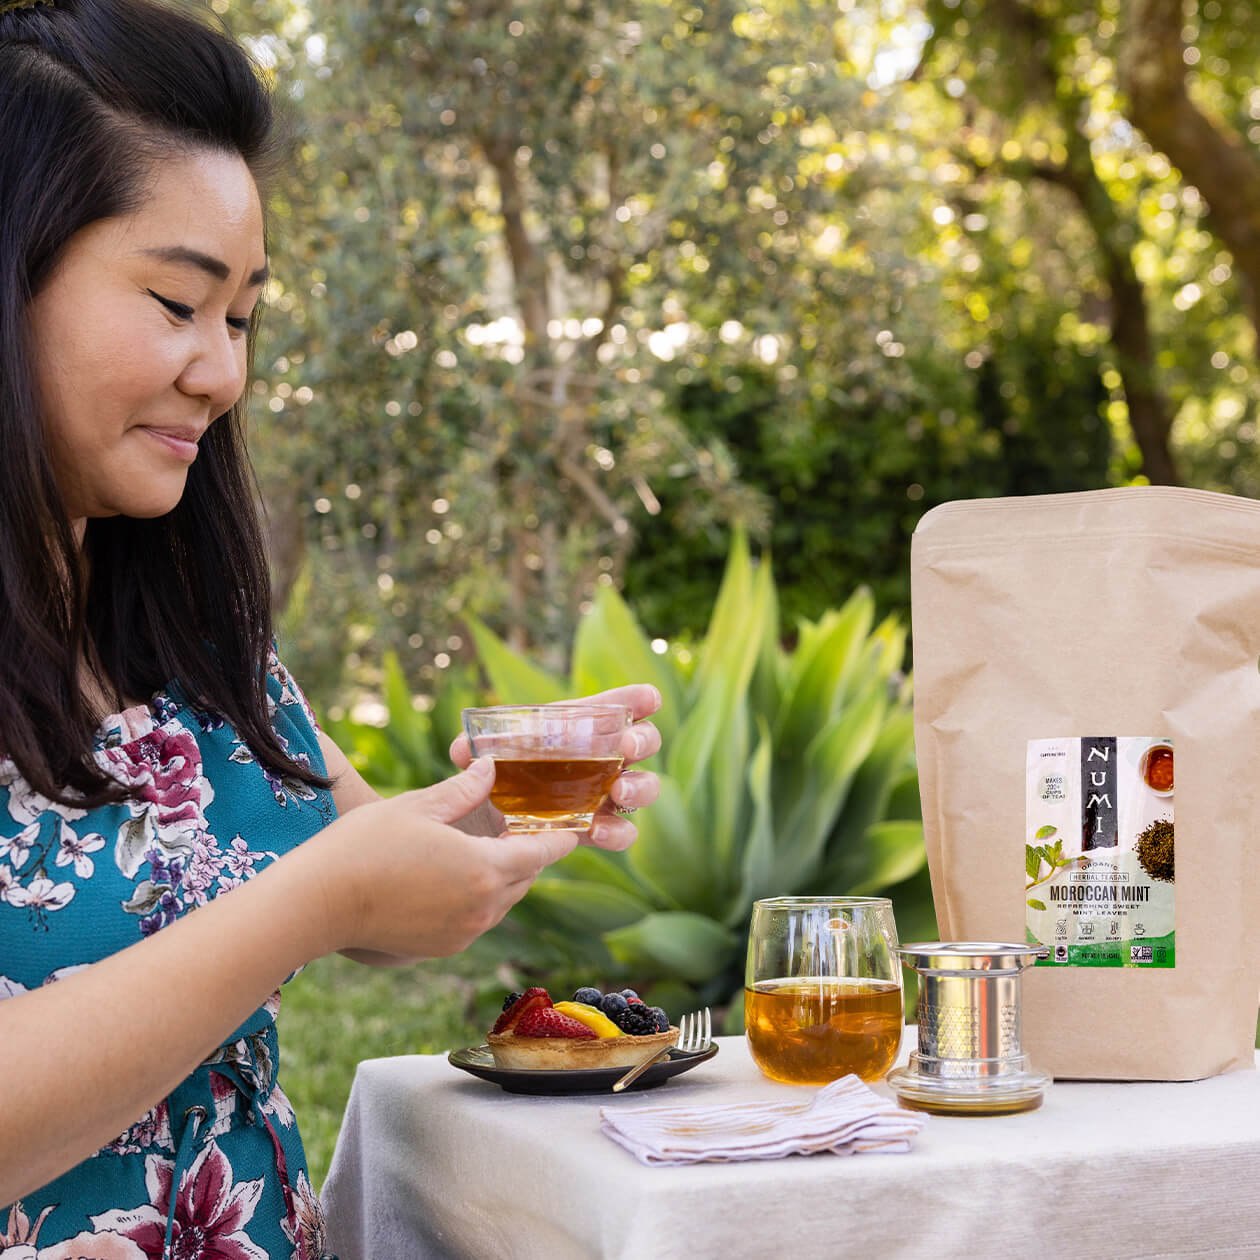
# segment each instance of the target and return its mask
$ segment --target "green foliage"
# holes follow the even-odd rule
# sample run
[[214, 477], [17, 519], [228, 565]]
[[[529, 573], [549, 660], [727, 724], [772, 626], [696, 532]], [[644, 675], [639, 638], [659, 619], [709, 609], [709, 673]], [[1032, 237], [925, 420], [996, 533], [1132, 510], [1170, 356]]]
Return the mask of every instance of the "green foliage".
[[[679, 389], [676, 400], [680, 422], [703, 448], [723, 443], [745, 483], [779, 507], [764, 535], [774, 553], [785, 618], [810, 617], [838, 601], [860, 573], [883, 609], [908, 609], [910, 537], [922, 512], [948, 499], [1092, 489], [1111, 484], [1113, 437], [1103, 412], [1108, 398], [1096, 357], [1059, 343], [1052, 328], [1033, 325], [1007, 333], [992, 329], [989, 354], [975, 371], [958, 373], [954, 351], [925, 345], [917, 352], [909, 375], [893, 379], [857, 372], [816, 399], [764, 368], [744, 368], [737, 377], [706, 376]], [[721, 576], [725, 556], [720, 532], [698, 536], [685, 528], [691, 495], [668, 483], [658, 488], [665, 527], [645, 536], [627, 560], [623, 591], [648, 624], [670, 628], [670, 633], [703, 633], [702, 618]]]
[[[908, 537], [921, 512], [947, 498], [1124, 484], [1142, 473], [1113, 328], [1112, 275], [1084, 202], [1137, 274], [1150, 323], [1150, 382], [1166, 402], [1179, 469], [1190, 484], [1260, 494], [1255, 337], [1246, 317], [1244, 268], [1213, 232], [1232, 191], [1193, 186], [1131, 127], [1114, 67], [1133, 26], [1134, 1], [862, 0], [665, 0], [628, 9], [605, 0], [512, 0], [509, 4], [215, 0], [268, 63], [298, 128], [292, 172], [278, 186], [254, 415], [258, 461], [276, 532], [306, 546], [272, 546], [283, 590], [295, 578], [286, 642], [294, 669], [327, 702], [382, 686], [383, 653], [392, 647], [413, 690], [432, 689], [447, 659], [472, 655], [461, 624], [467, 612], [556, 670], [601, 576], [619, 583], [653, 635], [695, 634], [721, 577], [731, 521], [774, 552], [785, 624], [818, 616], [864, 582], [881, 610], [905, 611]], [[1208, 0], [1185, 11], [1186, 82], [1193, 99], [1250, 154], [1260, 137], [1254, 81], [1260, 29], [1246, 0]], [[1094, 174], [1090, 198], [1070, 191], [1083, 151]]]
[[352, 765], [380, 792], [387, 795], [436, 782], [452, 773], [448, 747], [461, 729], [461, 709], [476, 702], [472, 681], [464, 670], [448, 672], [432, 706], [418, 710], [395, 654], [386, 652], [384, 664], [384, 700], [379, 722], [367, 722], [348, 717], [326, 719], [325, 726], [329, 735], [346, 754]]
[[484, 667], [497, 697], [543, 701], [643, 680], [656, 682], [666, 699], [658, 720], [664, 747], [652, 764], [663, 785], [658, 803], [636, 815], [640, 839], [626, 854], [583, 848], [548, 870], [495, 934], [501, 947], [531, 975], [555, 968], [690, 988], [698, 1001], [725, 1002], [740, 990], [747, 918], [756, 897], [794, 893], [892, 893], [917, 934], [931, 934], [922, 828], [918, 818], [908, 680], [900, 673], [906, 631], [892, 618], [875, 626], [872, 595], [860, 589], [840, 608], [799, 625], [794, 649], [780, 647], [776, 592], [769, 563], [753, 564], [744, 536], [736, 535], [705, 640], [695, 651], [656, 656], [620, 596], [605, 587], [578, 632], [570, 681], [547, 680], [483, 627], [474, 628]]

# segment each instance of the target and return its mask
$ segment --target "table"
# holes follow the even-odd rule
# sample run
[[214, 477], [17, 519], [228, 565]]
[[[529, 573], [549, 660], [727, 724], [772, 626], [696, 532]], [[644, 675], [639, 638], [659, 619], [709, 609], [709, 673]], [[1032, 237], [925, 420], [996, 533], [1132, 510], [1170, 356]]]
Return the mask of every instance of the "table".
[[674, 1260], [828, 1257], [1068, 1260], [1260, 1256], [1260, 1074], [1246, 1071], [1192, 1083], [1055, 1083], [1039, 1111], [997, 1119], [932, 1117], [909, 1155], [792, 1157], [778, 1161], [647, 1168], [598, 1131], [598, 1108], [733, 1101], [800, 1093], [761, 1077], [740, 1038], [724, 1037], [717, 1058], [659, 1088], [625, 1095], [546, 1098], [515, 1096], [452, 1068], [441, 1055], [369, 1060], [359, 1065], [324, 1192], [332, 1248], [342, 1260]]

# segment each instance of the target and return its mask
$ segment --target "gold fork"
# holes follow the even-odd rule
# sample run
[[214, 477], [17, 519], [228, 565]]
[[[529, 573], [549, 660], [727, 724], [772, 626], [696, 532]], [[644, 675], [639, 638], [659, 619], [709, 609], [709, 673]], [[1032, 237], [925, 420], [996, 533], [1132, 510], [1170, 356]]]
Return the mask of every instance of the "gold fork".
[[[711, 1011], [706, 1007], [700, 1012], [695, 1012], [685, 1016], [680, 1021], [680, 1034], [676, 1048], [685, 1053], [695, 1053], [705, 1050], [711, 1042]], [[650, 1066], [667, 1058], [673, 1046], [666, 1046], [632, 1068], [612, 1085], [612, 1092], [621, 1092], [636, 1081]]]

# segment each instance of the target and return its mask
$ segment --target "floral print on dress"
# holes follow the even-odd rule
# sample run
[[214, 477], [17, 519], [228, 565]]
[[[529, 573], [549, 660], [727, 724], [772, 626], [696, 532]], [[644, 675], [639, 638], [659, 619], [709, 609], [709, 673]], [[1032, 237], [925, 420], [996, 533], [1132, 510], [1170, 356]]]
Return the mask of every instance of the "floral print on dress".
[[110, 1155], [143, 1154], [160, 1147], [173, 1153], [175, 1148], [171, 1129], [169, 1107], [164, 1100], [153, 1108], [117, 1138], [106, 1144], [97, 1154]]
[[[229, 757], [231, 761], [244, 765], [257, 765], [271, 789], [276, 803], [286, 807], [291, 799], [310, 802], [319, 798], [316, 790], [302, 780], [289, 776], [280, 776], [257, 761], [253, 753], [243, 740], [236, 740], [237, 746]], [[281, 735], [280, 740], [283, 749], [293, 760], [309, 768], [310, 760], [306, 754], [290, 752], [288, 742]]]
[[[10, 1209], [6, 1230], [0, 1234], [0, 1246], [6, 1250], [24, 1245], [32, 1246], [37, 1240], [39, 1232], [48, 1214], [53, 1210], [51, 1206], [45, 1208], [33, 1222], [24, 1210], [20, 1201]], [[0, 1256], [5, 1254], [4, 1250], [0, 1250]]]
[[[52, 803], [31, 788], [8, 759], [0, 762], [0, 1001], [58, 981], [233, 890], [327, 825], [336, 815], [330, 792], [273, 776], [257, 763], [229, 721], [188, 704], [175, 684], [149, 702], [108, 718], [97, 736], [94, 756], [101, 767], [134, 790], [129, 800], [88, 810]], [[207, 1121], [197, 1133], [193, 1164], [175, 1192], [176, 1256], [224, 1260], [325, 1260], [323, 1224], [290, 1103], [278, 1082], [277, 991], [184, 1084], [202, 1082]], [[17, 1204], [0, 1207], [0, 1260], [148, 1260], [161, 1254], [180, 1130], [165, 1098], [82, 1164]], [[273, 653], [267, 667], [268, 711], [278, 740], [294, 759], [324, 771], [322, 752], [306, 699]], [[142, 999], [156, 1029], [162, 1018], [160, 994]], [[260, 1149], [259, 1120], [272, 1136]]]
[[38, 1236], [46, 1218], [54, 1209], [53, 1205], [46, 1207], [32, 1223], [19, 1202], [10, 1209], [6, 1230], [0, 1231], [0, 1260], [147, 1260], [144, 1253], [133, 1241], [111, 1231], [85, 1233], [42, 1249], [37, 1248]]
[[304, 1172], [299, 1175], [293, 1191], [295, 1218], [291, 1225], [287, 1220], [281, 1223], [285, 1234], [295, 1246], [294, 1260], [323, 1260], [327, 1252], [327, 1241], [326, 1224], [321, 1205]]
[[67, 827], [63, 827], [55, 863], [58, 867], [73, 864], [75, 874], [82, 879], [90, 878], [94, 871], [94, 863], [90, 854], [104, 848], [105, 838], [98, 833], [91, 833], [85, 836], [80, 836]]
[[114, 858], [121, 873], [132, 878], [154, 850], [168, 859], [188, 853], [196, 837], [208, 830], [204, 811], [214, 798], [214, 789], [202, 773], [201, 751], [194, 735], [183, 729], [167, 731], [160, 726], [142, 738], [116, 748], [107, 749], [101, 754], [112, 777], [129, 787], [133, 794], [126, 804], [131, 816], [116, 837]]
[[[89, 835], [80, 840], [69, 824], [85, 817], [87, 811], [52, 802], [32, 788], [20, 774], [11, 759], [0, 759], [0, 787], [8, 790], [8, 814], [19, 829], [11, 835], [0, 839], [0, 903], [26, 910], [31, 926], [37, 930], [48, 928], [48, 914], [64, 908], [74, 897], [74, 884], [56, 877], [58, 866], [63, 866], [62, 853], [73, 853], [77, 846], [83, 846], [85, 854], [96, 848], [95, 837]], [[92, 866], [91, 858], [84, 859], [90, 875]]]
[[[201, 1150], [177, 1186], [171, 1252], [172, 1260], [268, 1260], [269, 1256], [250, 1239], [243, 1227], [250, 1222], [262, 1193], [263, 1178], [234, 1182], [232, 1166], [216, 1141], [209, 1142]], [[92, 1224], [131, 1239], [149, 1260], [162, 1260], [175, 1162], [151, 1155], [145, 1159], [145, 1180], [150, 1202], [128, 1210], [112, 1210], [92, 1217]]]
[[279, 703], [286, 705], [296, 704], [300, 706], [308, 724], [317, 733], [321, 729], [315, 715], [304, 694], [275, 652], [274, 647], [268, 659], [268, 674], [280, 685]]

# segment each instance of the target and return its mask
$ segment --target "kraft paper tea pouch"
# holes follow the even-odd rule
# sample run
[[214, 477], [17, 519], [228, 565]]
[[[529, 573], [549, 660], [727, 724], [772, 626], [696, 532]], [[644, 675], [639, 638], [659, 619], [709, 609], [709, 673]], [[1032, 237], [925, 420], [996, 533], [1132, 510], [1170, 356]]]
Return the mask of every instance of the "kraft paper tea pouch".
[[947, 503], [922, 517], [912, 543], [912, 588], [916, 743], [931, 880], [941, 939], [1039, 941], [1051, 953], [1024, 977], [1023, 1044], [1035, 1064], [1061, 1078], [1192, 1079], [1253, 1065], [1260, 969], [1260, 670], [1260, 503], [1171, 487], [1137, 487], [1075, 494]]

